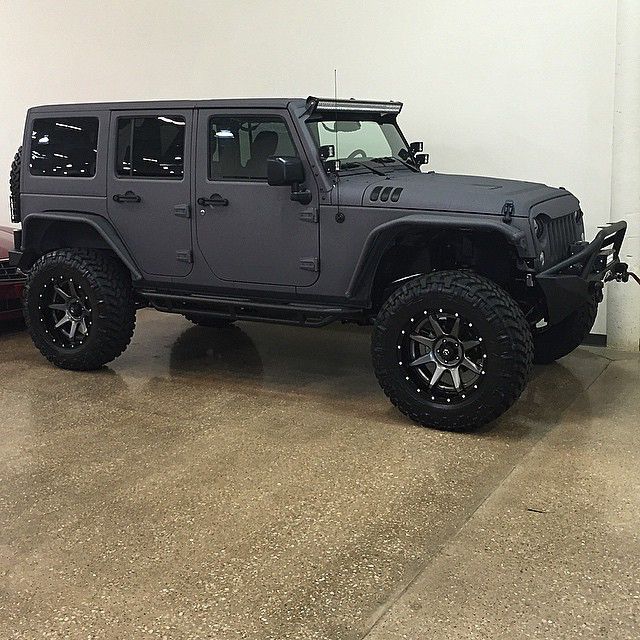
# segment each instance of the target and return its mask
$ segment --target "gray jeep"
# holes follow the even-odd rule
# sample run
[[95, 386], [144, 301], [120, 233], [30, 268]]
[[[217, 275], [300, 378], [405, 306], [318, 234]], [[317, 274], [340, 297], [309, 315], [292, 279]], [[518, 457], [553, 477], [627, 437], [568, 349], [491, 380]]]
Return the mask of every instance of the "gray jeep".
[[402, 103], [310, 98], [305, 99], [259, 99], [82, 104], [33, 107], [28, 111], [23, 143], [11, 170], [12, 220], [20, 224], [10, 261], [26, 273], [26, 319], [35, 346], [56, 366], [77, 370], [97, 369], [120, 355], [132, 339], [137, 308], [149, 306], [161, 311], [183, 314], [195, 324], [220, 328], [241, 319], [318, 327], [336, 321], [373, 324], [372, 355], [377, 380], [393, 404], [419, 424], [450, 430], [470, 429], [497, 418], [522, 394], [533, 362], [550, 362], [573, 351], [591, 330], [605, 281], [629, 277], [618, 257], [627, 223], [612, 224], [586, 243], [582, 214], [577, 198], [564, 189], [528, 182], [423, 172], [422, 143], [409, 143], [395, 122]]

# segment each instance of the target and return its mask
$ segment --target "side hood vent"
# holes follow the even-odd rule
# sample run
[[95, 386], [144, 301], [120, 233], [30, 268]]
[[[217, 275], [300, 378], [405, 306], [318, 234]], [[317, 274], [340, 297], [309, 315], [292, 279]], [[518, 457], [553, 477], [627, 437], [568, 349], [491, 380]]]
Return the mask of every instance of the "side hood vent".
[[378, 201], [382, 202], [386, 202], [390, 199], [394, 203], [398, 201], [403, 190], [402, 186], [394, 188], [389, 186], [383, 188], [382, 186], [376, 186], [371, 192], [370, 196], [370, 200], [373, 202]]

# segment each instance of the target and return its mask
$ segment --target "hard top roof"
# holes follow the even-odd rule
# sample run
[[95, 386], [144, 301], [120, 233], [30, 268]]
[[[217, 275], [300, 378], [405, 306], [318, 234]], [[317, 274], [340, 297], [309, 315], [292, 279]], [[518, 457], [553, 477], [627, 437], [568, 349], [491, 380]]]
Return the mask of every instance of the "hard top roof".
[[166, 110], [174, 109], [178, 110], [198, 108], [233, 108], [244, 109], [277, 108], [281, 109], [291, 107], [297, 109], [313, 111], [318, 110], [355, 111], [359, 112], [398, 113], [402, 107], [402, 103], [386, 101], [371, 101], [348, 99], [317, 98], [310, 96], [306, 98], [238, 98], [203, 100], [160, 100], [57, 104], [36, 106], [31, 108], [31, 112], [92, 111], [159, 109]]
[[221, 108], [287, 108], [290, 103], [295, 103], [295, 106], [305, 106], [307, 99], [299, 98], [231, 98], [227, 99], [197, 100], [160, 100], [78, 103], [42, 105], [32, 107], [31, 111], [89, 111], [112, 110], [163, 109]]

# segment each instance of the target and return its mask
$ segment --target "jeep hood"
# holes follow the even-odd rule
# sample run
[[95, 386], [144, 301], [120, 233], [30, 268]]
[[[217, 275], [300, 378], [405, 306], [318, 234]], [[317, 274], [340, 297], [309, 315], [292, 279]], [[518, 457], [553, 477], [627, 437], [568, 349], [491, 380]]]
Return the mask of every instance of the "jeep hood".
[[559, 198], [566, 199], [561, 208], [565, 212], [575, 211], [579, 206], [578, 200], [566, 190], [537, 183], [486, 177], [430, 173], [411, 173], [403, 171], [393, 171], [385, 177], [369, 175], [342, 176], [340, 180], [340, 204], [358, 206], [491, 214], [501, 214], [506, 200], [514, 201], [514, 216], [528, 216], [530, 208], [542, 202]]

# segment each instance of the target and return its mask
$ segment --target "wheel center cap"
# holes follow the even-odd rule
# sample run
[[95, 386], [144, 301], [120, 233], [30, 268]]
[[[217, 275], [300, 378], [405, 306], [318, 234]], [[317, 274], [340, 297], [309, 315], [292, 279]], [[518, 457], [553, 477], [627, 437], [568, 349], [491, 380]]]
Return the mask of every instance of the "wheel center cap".
[[79, 319], [83, 316], [84, 310], [83, 306], [77, 300], [73, 300], [75, 301], [70, 302], [68, 308], [69, 315], [75, 319]]
[[439, 363], [445, 366], [450, 367], [458, 365], [463, 360], [463, 349], [461, 344], [457, 339], [450, 336], [443, 336], [434, 346], [434, 354]]

